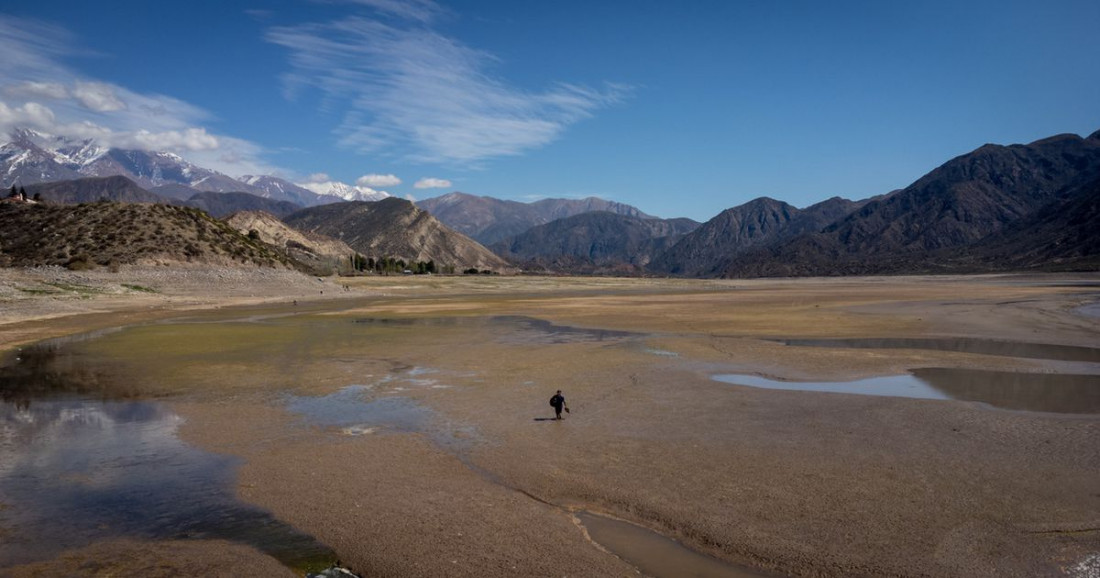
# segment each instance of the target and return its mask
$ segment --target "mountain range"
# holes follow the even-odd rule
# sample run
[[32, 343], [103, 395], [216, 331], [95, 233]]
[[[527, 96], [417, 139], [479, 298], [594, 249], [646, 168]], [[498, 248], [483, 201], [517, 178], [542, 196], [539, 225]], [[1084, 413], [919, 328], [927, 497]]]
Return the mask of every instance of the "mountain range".
[[799, 209], [784, 202], [762, 197], [724, 211], [696, 229], [655, 258], [649, 267], [651, 271], [668, 274], [690, 276], [712, 276], [721, 272], [722, 263], [736, 255], [759, 246], [769, 246], [808, 232], [815, 232], [858, 209], [865, 203], [834, 197], [803, 209]]
[[279, 177], [262, 175], [245, 175], [239, 179], [192, 164], [174, 153], [102, 147], [92, 139], [76, 140], [26, 129], [17, 129], [10, 134], [10, 140], [0, 146], [0, 186], [7, 188], [14, 184], [21, 186], [87, 177], [125, 176], [142, 188], [173, 198], [187, 199], [200, 192], [242, 192], [265, 198], [308, 206], [350, 200], [377, 200], [389, 195], [381, 192], [364, 190], [337, 182], [295, 184]]
[[489, 247], [496, 253], [522, 265], [525, 270], [544, 270], [591, 274], [597, 273], [640, 274], [655, 256], [662, 254], [685, 235], [696, 229], [700, 223], [687, 218], [669, 219], [646, 218], [605, 211], [592, 211], [561, 218], [542, 225], [535, 226], [520, 234], [494, 243]]
[[199, 208], [218, 218], [225, 217], [238, 211], [264, 211], [281, 217], [301, 209], [301, 205], [240, 192], [201, 192], [178, 185], [161, 186], [148, 191], [125, 176], [104, 177], [88, 177], [70, 180], [38, 183], [23, 187], [30, 196], [52, 203], [75, 204], [105, 200], [117, 202], [169, 204]]
[[[598, 199], [546, 199], [527, 204], [455, 192], [414, 204], [400, 199], [346, 202], [318, 193], [333, 183], [312, 183], [313, 191], [272, 176], [252, 176], [237, 180], [191, 164], [169, 153], [104, 149], [89, 141], [76, 142], [27, 131], [16, 131], [11, 142], [0, 147], [0, 176], [25, 182], [28, 193], [55, 203], [82, 203], [104, 199], [132, 203], [188, 204], [220, 217], [240, 211], [264, 211], [302, 231], [335, 237], [366, 257], [398, 257], [409, 262], [431, 260], [462, 268], [592, 274], [634, 274], [723, 277], [982, 272], [1030, 269], [1093, 270], [1100, 268], [1100, 239], [1095, 225], [1100, 194], [1100, 130], [1087, 137], [1059, 135], [1022, 145], [986, 145], [944, 163], [905, 188], [857, 201], [835, 197], [802, 209], [765, 196], [724, 211], [702, 225], [687, 219], [657, 219], [629, 205]], [[371, 190], [346, 187], [342, 194], [371, 196]]]
[[857, 210], [818, 231], [806, 232], [776, 244], [725, 256], [713, 263], [712, 274], [729, 277], [922, 273], [989, 271], [1035, 268], [1088, 269], [1097, 258], [1095, 251], [1100, 228], [1080, 217], [1095, 210], [1096, 181], [1100, 176], [1100, 130], [1086, 138], [1075, 135], [1059, 135], [1024, 145], [986, 145], [947, 162], [904, 189], [870, 201]]
[[417, 201], [417, 205], [430, 213], [447, 225], [483, 244], [488, 245], [525, 232], [533, 227], [559, 219], [589, 212], [602, 211], [635, 217], [651, 217], [632, 206], [593, 197], [581, 199], [544, 199], [530, 203], [525, 203], [457, 192], [453, 192], [438, 197]]

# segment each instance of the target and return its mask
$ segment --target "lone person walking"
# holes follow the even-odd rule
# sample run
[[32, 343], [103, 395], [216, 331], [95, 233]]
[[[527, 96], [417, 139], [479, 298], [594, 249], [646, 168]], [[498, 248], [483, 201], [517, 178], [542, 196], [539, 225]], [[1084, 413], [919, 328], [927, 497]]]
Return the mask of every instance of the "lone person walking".
[[554, 408], [557, 420], [562, 420], [562, 412], [563, 408], [568, 414], [569, 410], [564, 397], [562, 394], [561, 390], [557, 390], [557, 393], [551, 397], [549, 403]]

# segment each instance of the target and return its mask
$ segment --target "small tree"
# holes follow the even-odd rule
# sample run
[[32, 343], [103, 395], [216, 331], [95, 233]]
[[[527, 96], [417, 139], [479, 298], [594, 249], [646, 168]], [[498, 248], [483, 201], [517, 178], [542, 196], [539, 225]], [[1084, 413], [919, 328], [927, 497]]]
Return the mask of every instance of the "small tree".
[[13, 184], [11, 188], [10, 194], [10, 198], [17, 198], [19, 195], [15, 184]]

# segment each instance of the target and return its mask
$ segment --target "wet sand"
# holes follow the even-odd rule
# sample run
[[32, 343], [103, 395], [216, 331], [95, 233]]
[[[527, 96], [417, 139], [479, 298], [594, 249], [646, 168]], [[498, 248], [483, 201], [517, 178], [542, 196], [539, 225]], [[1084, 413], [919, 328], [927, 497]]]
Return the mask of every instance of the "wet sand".
[[[847, 380], [931, 367], [1043, 372], [1070, 368], [1098, 373], [1097, 365], [943, 351], [788, 347], [775, 339], [918, 338], [966, 337], [1091, 347], [1100, 346], [1100, 327], [1073, 310], [1100, 298], [1100, 276], [1013, 276], [710, 281], [520, 278], [351, 278], [352, 298], [272, 313], [307, 315], [299, 325], [154, 327], [122, 334], [88, 346], [144, 378], [142, 389], [166, 398], [185, 419], [182, 438], [204, 449], [242, 457], [237, 494], [333, 547], [345, 565], [370, 576], [637, 575], [634, 567], [591, 541], [575, 511], [602, 513], [643, 526], [730, 564], [801, 576], [1070, 576], [1100, 547], [1100, 417], [1005, 411], [967, 402], [759, 389], [715, 382], [714, 373], [742, 373], [783, 380]], [[373, 395], [404, 397], [432, 411], [432, 425], [417, 431], [370, 427], [354, 435], [289, 410], [284, 394], [328, 396], [354, 384], [369, 384]], [[110, 324], [112, 317], [54, 316], [44, 320], [8, 312], [4, 344]], [[565, 326], [631, 332], [639, 336], [552, 340], [539, 332], [475, 320], [522, 315]], [[137, 319], [164, 318], [203, 305], [201, 291], [149, 313], [147, 299], [112, 309]], [[376, 326], [356, 319], [474, 319], [470, 322]], [[562, 388], [573, 411], [557, 423], [545, 399]], [[147, 556], [182, 564], [192, 555], [161, 547]], [[285, 301], [275, 290], [263, 298]]]

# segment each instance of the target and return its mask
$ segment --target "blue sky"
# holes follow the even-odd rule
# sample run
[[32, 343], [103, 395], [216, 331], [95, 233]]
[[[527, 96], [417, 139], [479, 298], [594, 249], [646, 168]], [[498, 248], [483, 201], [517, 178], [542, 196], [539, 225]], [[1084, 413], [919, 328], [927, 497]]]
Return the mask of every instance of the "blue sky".
[[1094, 0], [941, 2], [627, 1], [550, 2], [409, 0], [89, 2], [43, 0], [0, 7], [0, 130], [24, 125], [122, 146], [166, 149], [231, 175], [266, 172], [303, 182], [327, 178], [421, 199], [455, 190], [524, 201], [547, 197], [599, 196], [637, 206], [655, 216], [705, 219], [758, 196], [771, 196], [802, 207], [835, 195], [858, 199], [902, 188], [948, 159], [988, 142], [1015, 144], [1066, 132], [1086, 135], [1100, 128], [1100, 4]]

